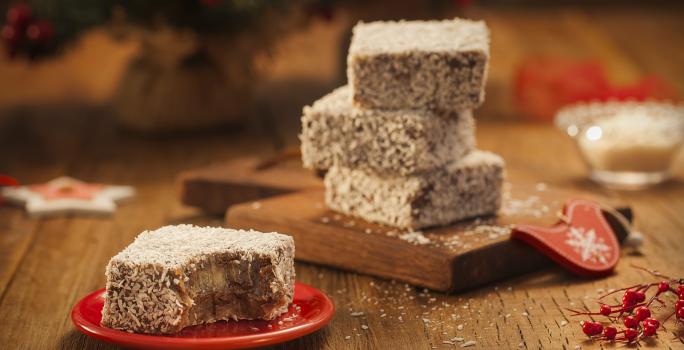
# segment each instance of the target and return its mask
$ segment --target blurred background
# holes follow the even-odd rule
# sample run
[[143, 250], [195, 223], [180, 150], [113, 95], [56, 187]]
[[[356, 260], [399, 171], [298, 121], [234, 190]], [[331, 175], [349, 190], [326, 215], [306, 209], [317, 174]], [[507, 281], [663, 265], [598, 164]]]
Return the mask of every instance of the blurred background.
[[[218, 161], [242, 153], [266, 154], [296, 143], [301, 108], [345, 82], [346, 51], [352, 26], [360, 20], [467, 18], [485, 19], [492, 33], [491, 60], [485, 103], [475, 114], [482, 123], [531, 123], [549, 125], [556, 110], [565, 104], [590, 99], [629, 98], [678, 100], [684, 91], [684, 7], [680, 1], [480, 1], [476, 0], [374, 1], [183, 0], [179, 1], [1, 1], [3, 47], [0, 62], [0, 173], [22, 174], [22, 182], [41, 181], [65, 173], [88, 178], [98, 168], [98, 180], [106, 181], [109, 166], [113, 171], [145, 163], [144, 177], [155, 178], [154, 169], [173, 172]], [[166, 166], [155, 168], [156, 162], [166, 162]]]

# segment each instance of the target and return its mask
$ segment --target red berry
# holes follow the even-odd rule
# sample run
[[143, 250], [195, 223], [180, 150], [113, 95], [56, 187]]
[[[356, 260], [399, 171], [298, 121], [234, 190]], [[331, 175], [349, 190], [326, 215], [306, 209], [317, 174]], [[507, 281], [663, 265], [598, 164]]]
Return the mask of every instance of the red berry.
[[655, 335], [657, 332], [657, 327], [652, 326], [654, 325], [646, 324], [643, 328], [643, 335], [646, 337]]
[[641, 303], [641, 302], [645, 301], [646, 297], [645, 293], [642, 291], [636, 291], [635, 294], [635, 298], [637, 303]]
[[684, 320], [684, 308], [681, 308], [677, 309], [677, 316], [680, 320]]
[[684, 300], [678, 300], [675, 304], [675, 309], [677, 310], [683, 308], [684, 308]]
[[622, 302], [623, 306], [627, 307], [636, 304], [636, 298], [637, 300], [636, 292], [632, 290], [626, 290], [623, 295]]
[[582, 321], [581, 324], [584, 335], [585, 334], [588, 336], [592, 336], [600, 334], [603, 330], [603, 326], [599, 323], [596, 323], [588, 321]]
[[7, 50], [7, 53], [10, 58], [14, 57], [17, 53], [19, 49], [19, 44], [21, 43], [22, 37], [21, 33], [17, 29], [15, 25], [7, 24], [2, 27], [0, 34]]
[[644, 326], [649, 325], [653, 326], [653, 327], [657, 328], [660, 326], [660, 322], [656, 319], [652, 318], [646, 318], [643, 322]]
[[629, 328], [624, 331], [625, 339], [626, 339], [631, 342], [632, 341], [636, 339], [638, 335], [638, 330]]
[[26, 4], [17, 4], [10, 7], [7, 12], [7, 22], [21, 28], [25, 28], [26, 25], [31, 21], [32, 17], [32, 10], [30, 6]]
[[43, 21], [37, 21], [28, 26], [26, 33], [27, 37], [31, 40], [35, 42], [45, 42], [51, 39], [54, 35], [54, 28], [49, 21], [41, 20]]
[[637, 328], [638, 326], [639, 321], [633, 316], [630, 315], [630, 316], [625, 317], [624, 321], [624, 325], [628, 328]]
[[678, 294], [679, 300], [684, 300], [684, 291], [680, 291]]
[[650, 317], [651, 316], [651, 312], [647, 307], [643, 306], [636, 309], [635, 314], [636, 319], [640, 321], [644, 320]]
[[612, 310], [610, 306], [603, 304], [600, 307], [599, 312], [601, 315], [608, 316], [612, 313]]
[[680, 285], [682, 284], [678, 285], [677, 289], [677, 293], [680, 294], [683, 292], [684, 292], [684, 285]]
[[3, 40], [7, 46], [16, 46], [20, 41], [22, 37], [20, 32], [15, 25], [9, 24], [5, 24], [2, 29], [1, 35]]
[[659, 283], [658, 288], [658, 293], [660, 294], [668, 291], [670, 287], [669, 282], [667, 281], [663, 281]]
[[608, 326], [604, 328], [603, 334], [606, 339], [610, 339], [611, 340], [615, 339], [615, 338], [617, 334], [617, 330], [616, 328], [611, 326]]
[[623, 299], [635, 300], [636, 296], [636, 291], [635, 291], [631, 289], [626, 289], [623, 295]]

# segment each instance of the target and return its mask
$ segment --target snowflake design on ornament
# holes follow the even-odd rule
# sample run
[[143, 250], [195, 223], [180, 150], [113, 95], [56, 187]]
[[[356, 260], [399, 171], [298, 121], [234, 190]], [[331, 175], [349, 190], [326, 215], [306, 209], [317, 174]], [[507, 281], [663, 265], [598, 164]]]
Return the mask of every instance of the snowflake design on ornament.
[[589, 260], [593, 262], [606, 263], [607, 257], [611, 252], [611, 248], [606, 244], [604, 242], [603, 238], [597, 238], [596, 233], [593, 228], [588, 230], [582, 228], [570, 227], [565, 243], [573, 248], [575, 252], [580, 254], [582, 261], [587, 261]]

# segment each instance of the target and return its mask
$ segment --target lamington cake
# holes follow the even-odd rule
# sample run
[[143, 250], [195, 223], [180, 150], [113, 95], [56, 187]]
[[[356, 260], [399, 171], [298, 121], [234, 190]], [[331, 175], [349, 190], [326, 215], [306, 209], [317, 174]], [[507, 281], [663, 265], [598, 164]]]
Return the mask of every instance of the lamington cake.
[[473, 150], [475, 146], [475, 123], [470, 111], [454, 112], [439, 114], [425, 110], [366, 110], [352, 107], [349, 87], [345, 86], [335, 90], [304, 109], [302, 119], [302, 131], [300, 135], [302, 158], [305, 167], [318, 170], [325, 170], [336, 164], [346, 167], [364, 170], [378, 174], [393, 174], [408, 175], [442, 166], [453, 160], [461, 158]]
[[153, 231], [146, 231], [140, 234], [133, 243], [111, 259], [106, 269], [106, 293], [101, 324], [111, 328], [140, 333], [163, 334], [175, 333], [188, 326], [221, 320], [260, 319], [272, 320], [286, 311], [293, 298], [295, 273], [294, 266], [294, 242], [291, 237], [283, 234], [184, 225], [163, 227]]
[[347, 73], [355, 106], [365, 108], [388, 109], [415, 109], [464, 110], [477, 108], [484, 101], [484, 85], [487, 75], [489, 51], [489, 31], [484, 22], [459, 19], [438, 21], [397, 21], [360, 23], [355, 26], [347, 60]]
[[410, 176], [383, 177], [355, 169], [336, 166], [331, 167], [325, 177], [325, 199], [327, 206], [334, 210], [366, 220], [403, 228], [417, 229], [448, 224], [461, 219], [496, 213], [501, 203], [502, 187], [504, 175], [504, 162], [501, 157], [492, 153], [477, 150], [460, 160], [433, 171]]

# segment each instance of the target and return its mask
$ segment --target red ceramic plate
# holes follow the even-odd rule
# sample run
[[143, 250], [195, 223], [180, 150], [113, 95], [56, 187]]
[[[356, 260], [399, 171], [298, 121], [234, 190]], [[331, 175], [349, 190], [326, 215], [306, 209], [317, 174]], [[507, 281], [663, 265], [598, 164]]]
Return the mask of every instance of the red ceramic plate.
[[287, 341], [312, 333], [327, 324], [334, 314], [334, 304], [322, 291], [296, 281], [294, 299], [287, 312], [276, 319], [271, 321], [256, 320], [234, 321], [222, 321], [210, 324], [187, 327], [177, 334], [165, 336], [155, 335], [133, 334], [100, 326], [105, 290], [101, 289], [94, 292], [81, 299], [74, 307], [71, 314], [72, 320], [77, 329], [89, 336], [122, 346], [145, 349], [228, 349], [245, 348], [270, 345]]

